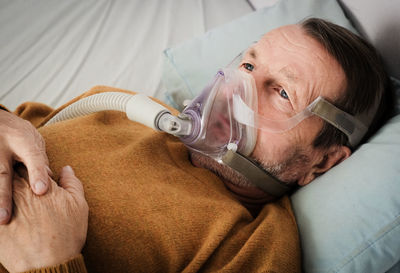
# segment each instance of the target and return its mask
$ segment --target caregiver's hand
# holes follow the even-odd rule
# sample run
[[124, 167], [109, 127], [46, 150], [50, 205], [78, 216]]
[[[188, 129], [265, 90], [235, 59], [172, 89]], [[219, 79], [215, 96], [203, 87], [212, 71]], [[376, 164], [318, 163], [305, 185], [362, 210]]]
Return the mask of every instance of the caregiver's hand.
[[88, 220], [88, 207], [81, 182], [75, 176], [73, 170], [69, 167], [64, 167], [60, 173], [59, 187], [53, 180], [49, 184], [49, 192], [43, 196], [38, 196], [32, 193], [26, 180], [15, 174], [13, 181], [13, 199], [15, 204], [13, 218], [8, 225], [0, 226], [0, 263], [10, 272], [21, 272], [36, 268], [55, 266], [79, 255], [86, 239]]
[[48, 159], [45, 150], [45, 144], [43, 139], [36, 129], [28, 122], [6, 111], [0, 110], [0, 224], [5, 224], [9, 222], [12, 214], [12, 188], [11, 184], [13, 176], [13, 167], [16, 162], [22, 162], [27, 167], [29, 175], [29, 182], [34, 193], [40, 195], [47, 192], [50, 179], [49, 174], [51, 172], [48, 166]]

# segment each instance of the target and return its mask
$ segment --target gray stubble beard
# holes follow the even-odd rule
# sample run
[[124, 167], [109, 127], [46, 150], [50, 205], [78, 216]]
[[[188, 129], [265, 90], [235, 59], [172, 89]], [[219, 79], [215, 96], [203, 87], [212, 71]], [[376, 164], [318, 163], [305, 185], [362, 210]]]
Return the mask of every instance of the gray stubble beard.
[[[266, 158], [258, 158], [252, 159], [255, 161], [266, 171], [283, 182], [291, 185], [296, 184], [298, 179], [304, 174], [310, 162], [310, 158], [300, 149], [293, 149], [291, 153], [281, 162], [267, 162]], [[190, 151], [191, 160], [194, 165], [200, 167], [207, 169], [213, 172], [221, 178], [241, 187], [255, 187], [253, 183], [249, 181], [246, 177], [227, 166], [219, 163], [215, 160], [198, 152]]]

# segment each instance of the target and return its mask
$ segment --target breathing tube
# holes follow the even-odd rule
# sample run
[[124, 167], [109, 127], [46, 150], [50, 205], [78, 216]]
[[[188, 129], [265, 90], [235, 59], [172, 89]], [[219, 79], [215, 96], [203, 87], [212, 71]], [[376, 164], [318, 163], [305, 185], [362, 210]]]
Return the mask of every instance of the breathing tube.
[[143, 94], [137, 94], [133, 95], [120, 92], [107, 92], [93, 95], [82, 99], [72, 104], [58, 113], [44, 125], [50, 125], [54, 123], [87, 115], [101, 111], [110, 110], [125, 112], [129, 119], [147, 126], [155, 130], [162, 131], [178, 136], [186, 136], [190, 134], [192, 130], [192, 122], [183, 115], [175, 116], [166, 108]]

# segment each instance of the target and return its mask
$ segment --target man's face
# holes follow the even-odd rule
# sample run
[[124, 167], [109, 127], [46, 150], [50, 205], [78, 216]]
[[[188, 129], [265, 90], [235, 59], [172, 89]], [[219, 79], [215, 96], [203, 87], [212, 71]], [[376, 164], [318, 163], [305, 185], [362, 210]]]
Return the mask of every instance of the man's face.
[[[346, 84], [344, 72], [335, 59], [316, 41], [305, 33], [301, 26], [295, 25], [289, 25], [274, 30], [263, 36], [261, 40], [251, 47], [244, 56], [239, 69], [251, 74], [254, 78], [258, 94], [258, 110], [261, 115], [267, 118], [277, 120], [284, 120], [303, 110], [320, 95], [331, 102], [341, 96]], [[322, 128], [323, 122], [319, 117], [313, 116], [304, 120], [291, 130], [281, 133], [273, 133], [259, 130], [256, 145], [251, 157], [260, 163], [263, 167], [283, 181], [304, 184], [308, 183], [316, 176], [315, 167], [325, 159], [324, 151], [312, 147], [312, 143]], [[227, 180], [235, 180], [225, 166], [205, 162], [194, 157], [195, 164], [211, 169]]]

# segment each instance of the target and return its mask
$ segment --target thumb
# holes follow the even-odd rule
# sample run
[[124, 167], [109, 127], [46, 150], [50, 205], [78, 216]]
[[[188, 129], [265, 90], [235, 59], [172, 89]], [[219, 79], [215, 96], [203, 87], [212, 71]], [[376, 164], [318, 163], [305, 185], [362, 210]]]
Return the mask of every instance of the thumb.
[[84, 191], [83, 186], [81, 182], [75, 175], [73, 170], [71, 166], [66, 166], [62, 168], [60, 175], [59, 183], [62, 188], [63, 188], [72, 195], [77, 197], [84, 198]]

